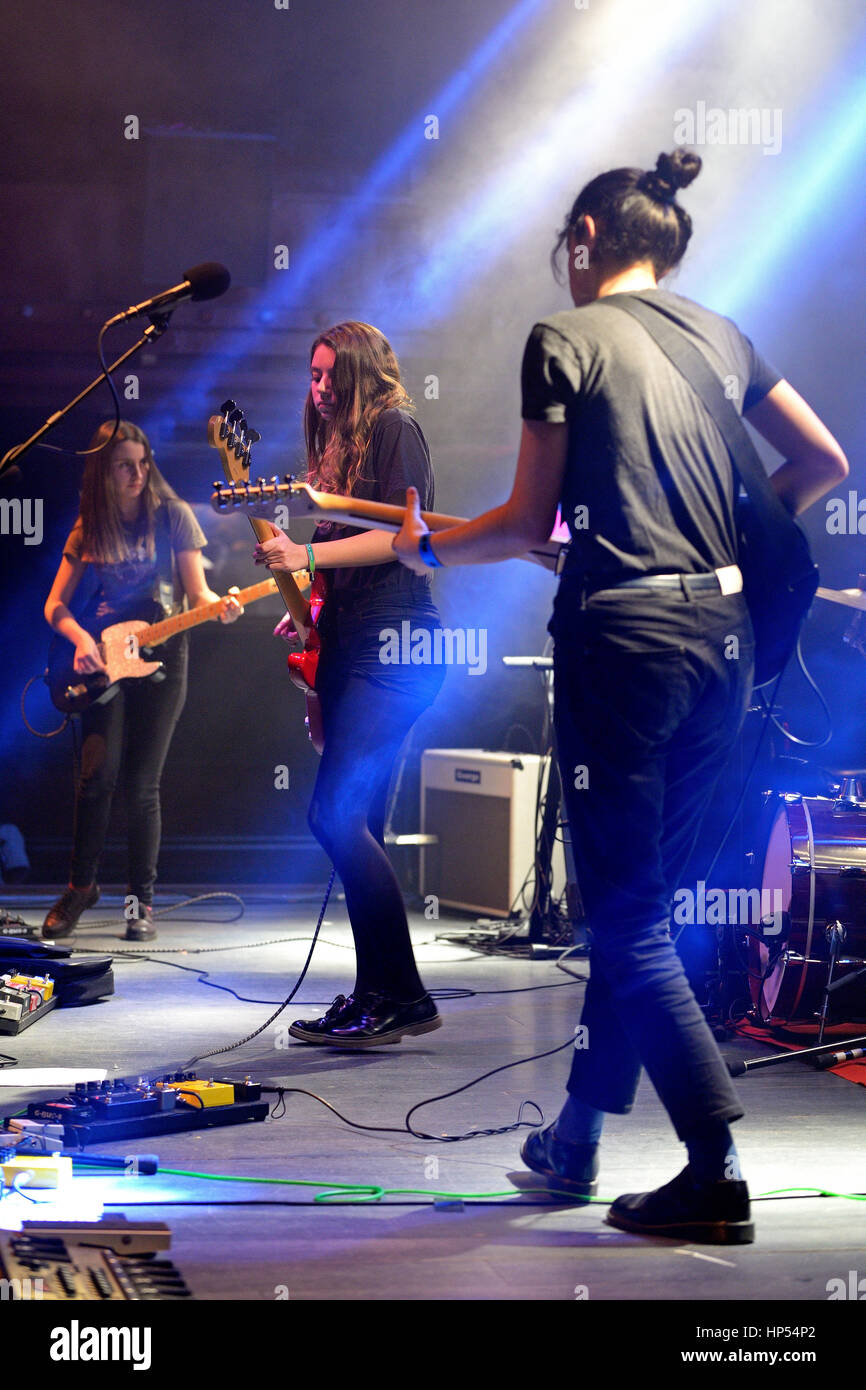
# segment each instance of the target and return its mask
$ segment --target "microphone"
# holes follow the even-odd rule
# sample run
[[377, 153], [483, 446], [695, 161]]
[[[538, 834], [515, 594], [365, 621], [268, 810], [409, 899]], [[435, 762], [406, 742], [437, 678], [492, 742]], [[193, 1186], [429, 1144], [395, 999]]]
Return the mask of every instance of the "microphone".
[[159, 314], [170, 310], [184, 300], [202, 301], [219, 297], [227, 291], [231, 282], [230, 272], [220, 263], [204, 263], [184, 272], [184, 281], [139, 304], [131, 306], [108, 321], [109, 325], [120, 323], [141, 315]]
[[816, 1065], [822, 1069], [827, 1069], [866, 1057], [866, 1048], [856, 1047], [846, 1050], [829, 1053], [816, 1059]]

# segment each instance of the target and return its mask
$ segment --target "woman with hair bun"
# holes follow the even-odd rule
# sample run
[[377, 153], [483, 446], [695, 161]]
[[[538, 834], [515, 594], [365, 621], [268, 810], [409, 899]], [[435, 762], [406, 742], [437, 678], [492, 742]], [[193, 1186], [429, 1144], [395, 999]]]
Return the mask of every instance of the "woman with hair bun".
[[[548, 538], [560, 503], [564, 520], [575, 519], [570, 550], [554, 604], [556, 733], [568, 818], [591, 939], [591, 974], [582, 1014], [589, 1046], [574, 1051], [566, 1102], [555, 1123], [528, 1136], [521, 1157], [553, 1187], [586, 1198], [595, 1192], [603, 1114], [630, 1111], [644, 1066], [689, 1156], [684, 1172], [658, 1190], [618, 1197], [607, 1221], [627, 1231], [714, 1243], [744, 1243], [753, 1239], [748, 1190], [742, 1179], [729, 1125], [743, 1113], [715, 1040], [691, 991], [670, 933], [672, 902], [711, 795], [745, 716], [753, 679], [753, 632], [742, 590], [734, 509], [738, 488], [729, 451], [701, 399], [633, 314], [614, 310], [638, 300], [698, 348], [719, 380], [738, 383], [733, 404], [785, 458], [769, 482], [791, 514], [802, 512], [848, 473], [843, 450], [802, 398], [762, 359], [734, 323], [658, 285], [682, 261], [693, 227], [677, 196], [702, 168], [698, 155], [679, 149], [659, 156], [653, 171], [622, 167], [597, 176], [580, 191], [559, 234], [554, 254], [567, 247], [569, 288], [575, 307], [536, 323], [526, 345], [522, 367], [523, 425], [515, 481], [507, 503], [430, 540], [413, 499], [394, 549], [406, 565], [421, 573], [431, 549], [438, 565], [481, 563], [515, 556]], [[740, 659], [728, 660], [735, 637]]]
[[[413, 649], [422, 650], [428, 632], [430, 652], [441, 620], [430, 596], [430, 574], [414, 575], [395, 562], [391, 533], [324, 523], [318, 526], [310, 546], [297, 545], [274, 525], [272, 539], [256, 546], [257, 563], [288, 571], [309, 566], [325, 575], [328, 594], [317, 627], [322, 645], [315, 686], [322, 710], [324, 748], [309, 812], [310, 827], [341, 876], [356, 950], [356, 978], [350, 993], [338, 995], [322, 1018], [295, 1021], [288, 1031], [299, 1042], [356, 1050], [392, 1043], [439, 1028], [442, 1020], [417, 971], [401, 891], [384, 846], [388, 787], [395, 760], [412, 725], [436, 697], [445, 675], [441, 664], [392, 664], [383, 643], [386, 631], [401, 633], [408, 622]], [[349, 320], [321, 333], [312, 344], [309, 388], [304, 417], [309, 481], [318, 489], [378, 502], [404, 505], [410, 488], [426, 510], [434, 505], [433, 475], [427, 441], [414, 417], [393, 350], [378, 328]], [[291, 641], [296, 634], [288, 616], [277, 625], [276, 633]]]

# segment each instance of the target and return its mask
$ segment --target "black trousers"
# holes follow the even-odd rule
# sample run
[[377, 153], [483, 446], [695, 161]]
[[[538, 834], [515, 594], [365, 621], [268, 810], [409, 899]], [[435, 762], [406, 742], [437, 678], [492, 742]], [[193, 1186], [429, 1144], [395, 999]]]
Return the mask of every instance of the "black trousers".
[[[343, 883], [356, 952], [356, 994], [379, 990], [410, 1002], [425, 993], [413, 955], [403, 896], [383, 843], [389, 784], [398, 753], [413, 724], [437, 696], [445, 674], [443, 667], [385, 668], [378, 659], [380, 627], [399, 626], [400, 613], [392, 620], [382, 619], [359, 624], [352, 618], [333, 617], [323, 639], [325, 646], [316, 684], [322, 704], [325, 745], [309, 810], [310, 829], [330, 857]], [[415, 626], [438, 627], [438, 614], [427, 612], [413, 616]]]
[[704, 812], [745, 716], [752, 685], [754, 636], [742, 595], [686, 595], [682, 592], [609, 590], [584, 600], [565, 583], [559, 594], [551, 629], [555, 637], [555, 721], [566, 806], [591, 940], [591, 973], [568, 1085], [572, 1095], [606, 1112], [625, 1113], [632, 1107], [642, 1065], [646, 1068], [681, 1140], [707, 1127], [708, 1121], [737, 1119], [743, 1113], [718, 1047], [695, 1000], [669, 930], [673, 894], [695, 844]]
[[148, 679], [120, 681], [117, 693], [107, 704], [91, 706], [81, 717], [81, 758], [75, 805], [74, 840], [70, 880], [77, 887], [87, 886], [96, 878], [99, 860], [105, 842], [115, 790], [121, 775], [125, 786], [128, 829], [128, 890], [144, 904], [152, 903], [161, 835], [160, 781], [174, 730], [187, 696], [187, 644], [182, 636], [163, 649], [166, 679], [156, 682]]

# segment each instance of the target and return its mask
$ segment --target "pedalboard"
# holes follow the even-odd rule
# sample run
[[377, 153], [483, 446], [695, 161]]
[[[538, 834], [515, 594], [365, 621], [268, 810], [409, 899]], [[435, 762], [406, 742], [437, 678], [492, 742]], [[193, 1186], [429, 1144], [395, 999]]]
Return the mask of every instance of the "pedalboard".
[[0, 974], [0, 1034], [17, 1035], [57, 1006], [58, 1001], [54, 991], [54, 980], [48, 975], [32, 976], [15, 971]]
[[171, 1230], [165, 1223], [157, 1221], [141, 1221], [131, 1222], [122, 1214], [103, 1215], [99, 1221], [29, 1220], [22, 1221], [22, 1234], [63, 1239], [67, 1244], [90, 1245], [113, 1250], [116, 1254], [138, 1256], [150, 1255], [171, 1248]]
[[261, 1086], [258, 1082], [200, 1078], [193, 1072], [175, 1072], [154, 1080], [86, 1082], [76, 1084], [73, 1091], [55, 1100], [34, 1102], [28, 1105], [26, 1115], [28, 1121], [61, 1127], [64, 1146], [83, 1147], [93, 1144], [264, 1120], [269, 1112], [268, 1102], [261, 1100]]
[[19, 1233], [0, 1232], [0, 1269], [3, 1279], [4, 1296], [12, 1299], [62, 1302], [85, 1301], [153, 1301], [190, 1299], [192, 1295], [182, 1276], [170, 1260], [119, 1254], [108, 1244], [100, 1246], [98, 1230], [76, 1232], [74, 1223], [65, 1223], [63, 1232], [23, 1230]]

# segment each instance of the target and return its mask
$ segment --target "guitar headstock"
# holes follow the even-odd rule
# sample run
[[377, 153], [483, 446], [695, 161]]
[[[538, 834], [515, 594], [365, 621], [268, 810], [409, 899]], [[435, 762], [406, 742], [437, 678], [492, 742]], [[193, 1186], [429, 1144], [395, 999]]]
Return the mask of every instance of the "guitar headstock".
[[226, 481], [247, 483], [250, 474], [251, 447], [261, 439], [261, 435], [248, 425], [243, 413], [233, 400], [226, 400], [221, 407], [219, 415], [210, 416], [208, 427], [208, 443], [219, 452]]

